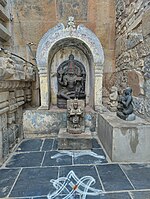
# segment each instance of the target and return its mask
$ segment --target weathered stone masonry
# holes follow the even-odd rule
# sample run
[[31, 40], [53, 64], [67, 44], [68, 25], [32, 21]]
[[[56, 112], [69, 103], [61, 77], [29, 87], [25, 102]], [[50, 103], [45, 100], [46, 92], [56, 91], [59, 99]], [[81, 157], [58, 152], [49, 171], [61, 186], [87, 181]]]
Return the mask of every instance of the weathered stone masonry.
[[3, 161], [8, 154], [10, 150], [17, 142], [18, 141], [23, 138], [22, 123], [23, 109], [23, 105], [28, 102], [28, 103], [31, 102], [32, 97], [31, 93], [31, 89], [32, 81], [35, 80], [35, 73], [32, 65], [26, 63], [14, 61], [8, 52], [2, 53], [1, 51], [0, 58], [0, 161]]
[[150, 1], [146, 0], [140, 1], [142, 0], [116, 0], [116, 72], [117, 76], [115, 84], [121, 90], [130, 85], [133, 89], [134, 100], [134, 104], [137, 114], [148, 119], [150, 115], [150, 76], [149, 72], [150, 68]]

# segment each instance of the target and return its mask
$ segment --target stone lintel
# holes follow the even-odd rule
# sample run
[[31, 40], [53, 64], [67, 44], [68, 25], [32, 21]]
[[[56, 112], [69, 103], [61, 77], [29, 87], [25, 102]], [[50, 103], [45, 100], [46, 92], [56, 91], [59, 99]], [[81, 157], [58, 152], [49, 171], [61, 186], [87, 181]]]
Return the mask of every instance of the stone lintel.
[[5, 9], [1, 4], [0, 7], [0, 19], [4, 21], [5, 23], [5, 21], [9, 21], [9, 17]]
[[0, 25], [0, 38], [1, 40], [8, 41], [11, 36], [8, 30], [1, 24]]
[[0, 4], [5, 7], [7, 3], [7, 1], [5, 0], [0, 0]]
[[61, 128], [58, 135], [58, 149], [63, 150], [88, 150], [92, 149], [92, 136], [90, 131], [89, 130], [85, 130], [85, 132], [80, 134], [72, 134], [67, 132], [65, 128]]

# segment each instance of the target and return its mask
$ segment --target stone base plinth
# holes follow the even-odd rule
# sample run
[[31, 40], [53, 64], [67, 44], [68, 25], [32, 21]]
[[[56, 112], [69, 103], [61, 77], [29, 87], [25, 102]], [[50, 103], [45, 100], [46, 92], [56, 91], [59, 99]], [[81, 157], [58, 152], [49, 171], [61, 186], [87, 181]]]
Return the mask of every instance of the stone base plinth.
[[71, 134], [66, 131], [66, 128], [61, 128], [58, 135], [58, 149], [63, 150], [88, 150], [92, 149], [92, 136], [90, 131], [88, 131], [88, 130], [83, 133], [79, 134]]
[[[31, 109], [24, 111], [23, 118], [23, 125], [24, 137], [27, 138], [48, 137], [53, 136], [57, 136], [59, 132], [60, 128], [66, 128], [67, 126], [67, 119], [66, 110], [64, 109], [54, 108], [50, 110]], [[87, 110], [84, 118], [85, 122], [85, 127], [90, 129], [91, 132], [95, 132], [96, 124], [96, 118], [97, 114], [92, 110]]]
[[114, 114], [116, 113], [107, 112], [103, 114], [99, 114], [98, 119], [98, 131], [97, 133], [100, 140], [105, 150], [113, 162], [150, 162], [150, 123], [149, 123], [144, 120], [140, 118], [136, 117], [136, 120], [132, 121], [125, 121], [119, 118]]

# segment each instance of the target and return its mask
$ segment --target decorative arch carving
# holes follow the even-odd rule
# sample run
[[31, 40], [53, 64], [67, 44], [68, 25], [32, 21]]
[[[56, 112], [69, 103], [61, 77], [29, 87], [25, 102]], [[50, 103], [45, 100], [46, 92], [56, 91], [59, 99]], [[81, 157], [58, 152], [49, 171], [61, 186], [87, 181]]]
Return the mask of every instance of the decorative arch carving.
[[[57, 25], [53, 28], [48, 30], [48, 32], [44, 34], [38, 45], [36, 58], [40, 76], [41, 96], [41, 103], [42, 109], [44, 106], [47, 110], [48, 108], [49, 100], [48, 95], [49, 97], [48, 80], [48, 69], [50, 61], [50, 57], [51, 57], [56, 53], [54, 49], [53, 49], [56, 44], [56, 43], [60, 43], [61, 41], [69, 39], [69, 41], [74, 40], [78, 41], [82, 46], [82, 43], [85, 47], [90, 53], [92, 57], [92, 62], [91, 66], [94, 70], [94, 75], [93, 73], [95, 91], [94, 92], [94, 102], [95, 108], [102, 104], [102, 77], [103, 69], [104, 55], [103, 50], [101, 44], [99, 40], [94, 33], [83, 25], [80, 25], [76, 28], [73, 21], [71, 25], [68, 23], [66, 29], [65, 26], [61, 23]], [[96, 83], [96, 82], [100, 84], [97, 88]], [[44, 89], [43, 91], [43, 87], [45, 87]], [[45, 84], [45, 86], [42, 85]]]

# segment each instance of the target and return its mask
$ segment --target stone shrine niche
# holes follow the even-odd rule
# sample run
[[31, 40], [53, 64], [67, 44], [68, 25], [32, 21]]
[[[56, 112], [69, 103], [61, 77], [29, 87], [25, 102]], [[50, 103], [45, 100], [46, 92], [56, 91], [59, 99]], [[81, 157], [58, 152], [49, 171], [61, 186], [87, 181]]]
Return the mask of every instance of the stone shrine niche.
[[74, 55], [70, 53], [69, 58], [69, 59], [60, 64], [57, 70], [57, 81], [58, 85], [57, 102], [57, 106], [60, 108], [67, 108], [67, 100], [74, 99], [84, 99], [85, 101], [86, 95], [85, 91], [86, 73], [85, 68], [83, 64], [80, 62], [74, 59]]
[[[84, 100], [86, 106], [88, 105], [96, 110], [101, 109], [102, 105], [102, 85], [103, 71], [104, 55], [102, 47], [100, 42], [96, 35], [90, 30], [81, 24], [76, 27], [73, 17], [69, 17], [68, 22], [66, 27], [61, 23], [50, 29], [44, 35], [40, 41], [37, 50], [36, 58], [39, 71], [40, 82], [41, 104], [40, 108], [45, 110], [50, 109], [58, 104], [58, 106], [66, 106], [66, 101], [68, 97], [66, 97], [66, 92], [69, 92], [64, 85], [63, 79], [66, 74], [63, 71], [61, 80], [61, 71], [62, 69], [66, 70], [66, 66], [60, 66], [64, 61], [64, 64], [66, 60], [69, 62], [68, 58], [70, 54], [74, 55], [74, 60], [78, 60], [75, 64], [77, 69], [80, 73], [76, 76], [79, 87], [82, 85], [78, 98]], [[75, 98], [75, 90], [73, 90], [73, 96], [69, 96], [70, 100]], [[65, 92], [61, 92], [62, 89], [66, 89]], [[57, 83], [59, 78], [59, 84]], [[60, 100], [62, 103], [59, 104]], [[58, 71], [58, 76], [56, 75]], [[59, 70], [57, 70], [59, 66]]]

